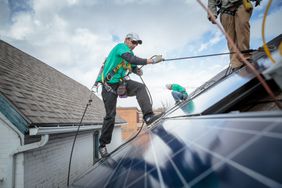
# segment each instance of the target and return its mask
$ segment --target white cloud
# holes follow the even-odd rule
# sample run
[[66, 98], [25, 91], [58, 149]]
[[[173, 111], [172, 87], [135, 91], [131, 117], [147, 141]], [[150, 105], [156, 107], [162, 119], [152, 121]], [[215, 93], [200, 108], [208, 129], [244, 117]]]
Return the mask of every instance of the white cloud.
[[34, 24], [31, 15], [23, 13], [24, 14], [18, 14], [12, 19], [13, 23], [8, 34], [9, 37], [19, 40], [22, 40], [33, 34], [34, 30]]
[[1, 27], [0, 29], [3, 29], [4, 26], [9, 23], [9, 17], [10, 15], [8, 9], [9, 5], [8, 7], [8, 1], [6, 0], [0, 0], [0, 5], [1, 3], [0, 10], [0, 19]]
[[224, 39], [224, 35], [219, 31], [215, 32], [215, 33], [211, 39], [207, 40], [207, 42], [201, 44], [200, 49], [199, 47], [198, 52], [201, 52], [217, 44], [222, 40]]

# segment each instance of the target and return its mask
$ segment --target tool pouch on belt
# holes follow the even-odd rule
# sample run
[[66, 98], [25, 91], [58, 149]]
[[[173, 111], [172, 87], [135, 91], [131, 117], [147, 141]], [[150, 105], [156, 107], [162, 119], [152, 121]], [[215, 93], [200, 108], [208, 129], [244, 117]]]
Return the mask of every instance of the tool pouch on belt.
[[250, 0], [243, 0], [243, 5], [246, 11], [249, 11], [253, 9], [252, 2], [251, 4]]
[[122, 81], [118, 87], [117, 90], [117, 95], [121, 98], [126, 98], [127, 97], [126, 82], [124, 81]]

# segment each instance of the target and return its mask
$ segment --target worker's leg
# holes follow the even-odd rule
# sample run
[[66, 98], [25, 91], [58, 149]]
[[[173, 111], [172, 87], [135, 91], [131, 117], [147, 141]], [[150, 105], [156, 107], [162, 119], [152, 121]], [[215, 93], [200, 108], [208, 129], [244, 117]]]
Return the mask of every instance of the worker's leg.
[[[225, 31], [234, 43], [235, 45], [237, 39], [235, 33], [235, 21], [234, 16], [231, 15], [226, 13], [222, 13], [224, 14], [221, 14], [220, 19], [222, 25]], [[242, 65], [243, 65], [239, 60], [236, 55], [237, 54], [230, 54], [230, 60], [232, 69], [233, 68], [240, 67]], [[234, 52], [235, 50], [227, 40], [228, 47], [230, 52]]]
[[188, 98], [188, 95], [184, 94], [182, 94], [182, 98], [180, 99], [185, 100]]
[[[99, 140], [100, 144], [100, 147], [102, 147], [111, 142], [112, 134], [114, 128], [116, 112], [117, 95], [114, 94], [114, 93], [106, 91], [104, 87], [103, 86], [102, 92], [102, 96], [106, 112], [106, 116], [104, 118], [103, 127], [102, 125], [101, 135]], [[114, 90], [118, 87], [117, 83], [116, 85], [111, 85]]]
[[[242, 4], [238, 9], [235, 15], [235, 31], [237, 40], [236, 43], [237, 46], [240, 51], [247, 50], [249, 50], [250, 46], [250, 25], [249, 21], [252, 14], [252, 10], [248, 11], [247, 12]], [[251, 55], [249, 54], [243, 54], [246, 58], [250, 58]], [[242, 63], [242, 60], [241, 61]]]
[[182, 100], [183, 94], [179, 92], [175, 91], [172, 91], [172, 95], [175, 101], [176, 102], [180, 102], [178, 101]]
[[127, 83], [127, 95], [130, 96], [136, 96], [136, 98], [144, 116], [145, 116], [148, 114], [153, 114], [152, 107], [150, 100], [150, 99], [147, 92], [144, 84], [132, 80], [128, 80]]

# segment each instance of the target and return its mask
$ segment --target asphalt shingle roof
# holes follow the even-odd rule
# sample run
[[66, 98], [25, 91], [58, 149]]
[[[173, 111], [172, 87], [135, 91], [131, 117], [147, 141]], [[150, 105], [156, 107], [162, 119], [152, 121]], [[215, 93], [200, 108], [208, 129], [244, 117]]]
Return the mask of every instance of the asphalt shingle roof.
[[[5, 42], [0, 40], [0, 92], [29, 120], [31, 124], [69, 124], [78, 123], [82, 116], [85, 107], [88, 101], [90, 94], [90, 90], [86, 87], [37, 59], [8, 44]], [[94, 95], [92, 104], [89, 106], [83, 122], [86, 123], [102, 123], [104, 114], [105, 114], [103, 102], [98, 97]], [[122, 121], [119, 117], [116, 121]]]

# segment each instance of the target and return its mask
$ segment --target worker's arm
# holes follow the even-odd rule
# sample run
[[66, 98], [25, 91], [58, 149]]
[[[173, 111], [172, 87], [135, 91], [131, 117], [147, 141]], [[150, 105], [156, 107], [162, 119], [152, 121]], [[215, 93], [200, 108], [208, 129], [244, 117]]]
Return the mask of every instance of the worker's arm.
[[152, 59], [146, 59], [140, 58], [131, 54], [132, 53], [126, 52], [128, 53], [123, 53], [121, 56], [123, 59], [132, 64], [137, 65], [142, 65], [151, 64], [153, 63]]
[[[208, 0], [208, 7], [209, 9], [216, 18], [217, 16], [217, 4], [216, 0]], [[209, 15], [208, 16], [209, 18]]]
[[[208, 3], [208, 7], [215, 19], [217, 18], [217, 5], [216, 0], [209, 0]], [[209, 21], [213, 23], [214, 24], [216, 23], [212, 16], [208, 14], [208, 17]]]

